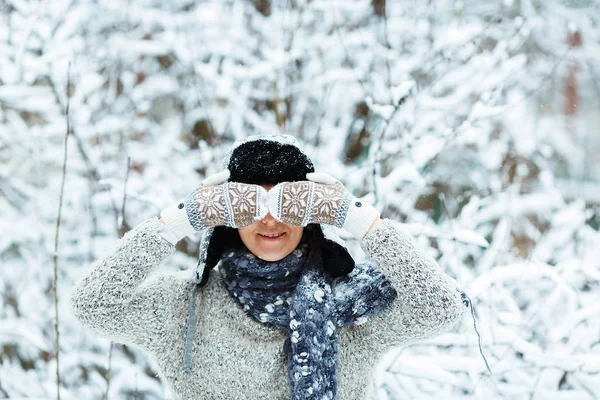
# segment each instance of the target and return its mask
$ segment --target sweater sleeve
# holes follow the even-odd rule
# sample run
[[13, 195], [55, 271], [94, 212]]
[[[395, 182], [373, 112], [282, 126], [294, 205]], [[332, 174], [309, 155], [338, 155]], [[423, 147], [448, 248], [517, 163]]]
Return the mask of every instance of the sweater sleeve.
[[382, 224], [362, 239], [361, 247], [377, 264], [380, 271], [386, 275], [396, 290], [398, 295], [392, 304], [380, 314], [370, 320], [365, 326], [378, 344], [386, 348], [404, 344], [409, 341], [429, 338], [451, 329], [458, 321], [467, 308], [461, 298], [461, 291], [455, 280], [445, 273], [428, 253], [417, 245], [411, 235], [384, 219]]
[[149, 276], [159, 266], [160, 262], [175, 250], [174, 245], [168, 242], [161, 234], [161, 223], [155, 218], [151, 218], [137, 226], [118, 241], [116, 247], [92, 265], [91, 271], [76, 284], [71, 294], [70, 301], [73, 313], [83, 325], [116, 342], [141, 345], [146, 348], [152, 348], [155, 343], [165, 338], [171, 312], [168, 296], [173, 292], [172, 284], [173, 280], [164, 275]]

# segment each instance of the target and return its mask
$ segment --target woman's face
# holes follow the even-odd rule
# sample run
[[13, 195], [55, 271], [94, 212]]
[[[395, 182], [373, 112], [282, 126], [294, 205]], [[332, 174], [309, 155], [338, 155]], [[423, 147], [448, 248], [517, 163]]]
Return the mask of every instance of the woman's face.
[[[254, 255], [263, 260], [271, 262], [281, 260], [294, 251], [300, 242], [303, 234], [303, 227], [293, 226], [285, 224], [277, 220], [269, 213], [266, 217], [247, 226], [238, 228], [239, 234], [243, 243]], [[274, 185], [260, 185], [268, 190]]]

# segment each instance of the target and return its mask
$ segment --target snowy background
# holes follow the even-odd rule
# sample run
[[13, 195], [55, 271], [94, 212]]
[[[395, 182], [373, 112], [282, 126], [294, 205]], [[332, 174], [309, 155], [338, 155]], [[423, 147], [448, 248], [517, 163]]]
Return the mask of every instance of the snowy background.
[[[300, 138], [319, 169], [340, 178], [357, 196], [366, 196], [385, 216], [406, 224], [449, 274], [457, 279], [475, 304], [477, 326], [493, 375], [486, 370], [470, 314], [448, 334], [389, 353], [374, 376], [373, 399], [594, 399], [600, 398], [600, 135], [600, 5], [597, 0], [395, 0], [169, 0], [0, 0], [0, 331], [0, 398], [57, 399], [55, 296], [58, 310], [60, 393], [62, 399], [162, 399], [167, 396], [141, 351], [106, 341], [83, 329], [69, 312], [68, 294], [72, 285], [118, 236], [191, 191], [205, 176], [220, 170], [220, 160], [235, 140], [250, 134], [285, 132]], [[164, 263], [164, 272], [193, 267], [198, 238], [190, 238]], [[362, 257], [355, 242], [350, 242], [357, 257]]]

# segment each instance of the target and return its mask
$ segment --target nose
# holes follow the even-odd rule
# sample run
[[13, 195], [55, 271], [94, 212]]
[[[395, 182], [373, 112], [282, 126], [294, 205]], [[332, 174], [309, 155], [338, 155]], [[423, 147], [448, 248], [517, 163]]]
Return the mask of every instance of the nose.
[[277, 224], [279, 221], [273, 217], [269, 212], [261, 221], [264, 224], [269, 226], [273, 226]]

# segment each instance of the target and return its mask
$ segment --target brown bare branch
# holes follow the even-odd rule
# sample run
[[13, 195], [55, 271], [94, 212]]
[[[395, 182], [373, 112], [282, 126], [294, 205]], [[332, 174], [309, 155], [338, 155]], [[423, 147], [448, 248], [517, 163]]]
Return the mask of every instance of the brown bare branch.
[[66, 126], [66, 130], [64, 146], [64, 151], [62, 177], [59, 200], [58, 214], [55, 233], [55, 241], [53, 258], [54, 266], [53, 290], [54, 296], [55, 321], [54, 328], [55, 326], [56, 374], [57, 396], [57, 400], [60, 400], [60, 364], [59, 360], [60, 346], [59, 336], [60, 338], [59, 323], [58, 300], [57, 284], [58, 282], [58, 250], [59, 234], [61, 219], [63, 199], [66, 176], [66, 171], [68, 155], [68, 140], [70, 133], [70, 121], [69, 117], [70, 97], [70, 63], [69, 61], [67, 72], [67, 85], [66, 89], [67, 95], [67, 103], [65, 108]]

